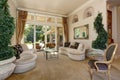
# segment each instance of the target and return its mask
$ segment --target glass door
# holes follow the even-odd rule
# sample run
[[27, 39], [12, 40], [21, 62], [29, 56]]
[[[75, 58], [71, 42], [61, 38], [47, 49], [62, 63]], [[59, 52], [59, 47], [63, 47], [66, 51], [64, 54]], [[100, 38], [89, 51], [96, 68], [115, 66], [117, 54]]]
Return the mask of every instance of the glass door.
[[35, 38], [36, 38], [35, 44], [36, 48], [36, 49], [41, 50], [44, 48], [45, 43], [43, 42], [45, 42], [44, 39], [44, 30], [43, 26], [39, 25], [36, 25], [36, 31], [35, 29], [36, 33], [35, 32], [36, 36]]
[[24, 36], [22, 37], [24, 37], [22, 41], [22, 43], [24, 43], [29, 47], [27, 48], [31, 49], [33, 48], [34, 38], [34, 25], [28, 24], [25, 25]]

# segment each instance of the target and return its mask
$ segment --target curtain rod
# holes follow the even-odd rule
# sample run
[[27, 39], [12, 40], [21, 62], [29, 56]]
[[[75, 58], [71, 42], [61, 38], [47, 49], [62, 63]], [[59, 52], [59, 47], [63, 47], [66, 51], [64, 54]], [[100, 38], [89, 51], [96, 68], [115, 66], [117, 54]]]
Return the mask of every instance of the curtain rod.
[[54, 16], [63, 17], [69, 17], [66, 15], [64, 15], [52, 13], [46, 12], [35, 10], [22, 8], [17, 8], [17, 10], [21, 10], [26, 11], [33, 13], [36, 13], [41, 14]]

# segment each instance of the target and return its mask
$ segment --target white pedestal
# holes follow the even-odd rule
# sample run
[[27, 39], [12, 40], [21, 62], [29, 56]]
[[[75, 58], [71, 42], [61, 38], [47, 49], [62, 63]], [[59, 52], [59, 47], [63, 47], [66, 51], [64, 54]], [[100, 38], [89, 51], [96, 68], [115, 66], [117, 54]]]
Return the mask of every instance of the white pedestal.
[[0, 80], [4, 80], [12, 74], [14, 70], [15, 66], [15, 64], [11, 63], [17, 58], [13, 57], [12, 58], [1, 61], [0, 62]]
[[12, 74], [14, 70], [15, 66], [15, 64], [11, 63], [3, 65], [0, 66], [0, 80], [4, 80]]

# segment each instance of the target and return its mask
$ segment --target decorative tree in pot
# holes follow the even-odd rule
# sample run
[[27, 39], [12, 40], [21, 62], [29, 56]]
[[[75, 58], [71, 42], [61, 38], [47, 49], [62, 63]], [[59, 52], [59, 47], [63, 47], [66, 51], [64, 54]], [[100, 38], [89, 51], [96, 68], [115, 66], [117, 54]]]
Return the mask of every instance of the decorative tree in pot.
[[9, 1], [7, 0], [0, 0], [0, 61], [3, 60], [5, 60], [13, 57], [14, 55], [14, 50], [10, 47], [8, 46], [10, 45], [12, 36], [14, 32], [15, 26], [14, 22], [14, 18], [12, 17], [11, 17], [8, 7], [9, 7], [7, 3]]
[[9, 12], [7, 1], [8, 3], [8, 0], [0, 0], [0, 80], [4, 80], [9, 76], [11, 75], [14, 70], [15, 66], [16, 65], [12, 63], [15, 59], [14, 54], [14, 50], [9, 46], [11, 41], [12, 36], [14, 32], [15, 25], [14, 22], [14, 18], [12, 17], [11, 16]]
[[98, 35], [95, 41], [92, 42], [92, 47], [96, 49], [99, 49], [104, 50], [106, 48], [106, 44], [108, 39], [108, 35], [103, 26], [104, 26], [102, 23], [102, 18], [103, 20], [102, 15], [102, 13], [98, 13], [98, 14], [94, 22], [94, 29], [95, 27], [97, 34], [98, 32]]

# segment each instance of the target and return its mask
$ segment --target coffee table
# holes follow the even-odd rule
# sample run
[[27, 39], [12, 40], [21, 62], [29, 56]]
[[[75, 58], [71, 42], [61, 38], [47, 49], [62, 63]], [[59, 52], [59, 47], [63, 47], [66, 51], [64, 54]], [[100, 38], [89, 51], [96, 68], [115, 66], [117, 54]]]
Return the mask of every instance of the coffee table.
[[48, 54], [50, 54], [52, 58], [53, 57], [58, 58], [58, 50], [52, 49], [44, 49], [45, 53], [46, 60], [48, 60]]

